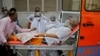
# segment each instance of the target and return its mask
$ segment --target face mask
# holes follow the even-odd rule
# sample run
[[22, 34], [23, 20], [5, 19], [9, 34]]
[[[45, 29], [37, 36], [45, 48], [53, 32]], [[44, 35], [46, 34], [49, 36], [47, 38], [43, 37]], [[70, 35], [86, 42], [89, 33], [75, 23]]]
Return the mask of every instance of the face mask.
[[36, 17], [40, 17], [41, 15], [41, 13], [39, 12], [35, 12], [34, 16]]

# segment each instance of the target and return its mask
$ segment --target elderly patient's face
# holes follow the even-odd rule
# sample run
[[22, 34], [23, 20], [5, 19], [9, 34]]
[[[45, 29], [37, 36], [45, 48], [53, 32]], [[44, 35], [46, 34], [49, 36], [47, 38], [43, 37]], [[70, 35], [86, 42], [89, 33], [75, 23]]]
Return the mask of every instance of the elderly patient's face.
[[71, 18], [73, 19], [70, 19], [69, 23], [71, 27], [75, 27], [79, 22], [80, 21], [76, 18]]
[[70, 19], [69, 22], [70, 26], [74, 21], [74, 19]]

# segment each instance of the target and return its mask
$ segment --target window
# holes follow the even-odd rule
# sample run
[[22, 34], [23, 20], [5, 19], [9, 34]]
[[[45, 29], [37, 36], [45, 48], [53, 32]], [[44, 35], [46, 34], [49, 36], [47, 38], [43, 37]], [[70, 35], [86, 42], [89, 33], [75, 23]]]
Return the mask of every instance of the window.
[[56, 0], [44, 0], [44, 11], [56, 11]]
[[14, 7], [19, 11], [23, 11], [21, 12], [26, 11], [27, 11], [27, 0], [14, 0]]
[[63, 11], [80, 11], [80, 1], [82, 0], [62, 0], [62, 7]]
[[47, 12], [58, 11], [59, 9], [57, 8], [60, 8], [56, 6], [59, 6], [60, 0], [13, 0], [14, 7], [20, 12], [25, 12], [29, 11], [30, 12], [34, 11], [35, 6], [36, 7], [40, 7], [41, 11]]
[[73, 11], [71, 10], [79, 11], [80, 9], [80, 1], [82, 0], [12, 0], [14, 1], [14, 5], [16, 9], [20, 12], [24, 12], [29, 11], [30, 12], [34, 11], [35, 6], [36, 7], [40, 7], [41, 11], [47, 12], [58, 11], [62, 11], [60, 10], [67, 11]]
[[29, 9], [30, 11], [34, 11], [35, 7], [39, 7], [42, 11], [42, 0], [29, 0]]
[[86, 10], [95, 11], [100, 11], [100, 0], [86, 0], [86, 5], [85, 6]]

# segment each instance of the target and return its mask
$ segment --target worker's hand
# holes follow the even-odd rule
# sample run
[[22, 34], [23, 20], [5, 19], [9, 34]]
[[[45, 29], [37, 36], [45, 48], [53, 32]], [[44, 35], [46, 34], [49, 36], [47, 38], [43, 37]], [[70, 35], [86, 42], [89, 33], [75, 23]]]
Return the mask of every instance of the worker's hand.
[[36, 28], [32, 28], [31, 31], [37, 30], [36, 29]]
[[3, 44], [9, 46], [9, 44], [10, 43], [6, 42]]

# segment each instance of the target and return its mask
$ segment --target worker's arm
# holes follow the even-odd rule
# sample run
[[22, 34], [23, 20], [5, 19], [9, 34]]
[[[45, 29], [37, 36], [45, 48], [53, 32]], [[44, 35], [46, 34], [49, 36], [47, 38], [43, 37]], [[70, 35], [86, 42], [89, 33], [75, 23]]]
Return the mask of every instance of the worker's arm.
[[16, 23], [16, 30], [20, 32], [28, 32], [36, 30], [35, 28], [29, 29], [20, 28]]
[[29, 30], [31, 26], [31, 22], [32, 22], [34, 18], [34, 14], [31, 15], [26, 18], [28, 20], [27, 27]]
[[59, 37], [55, 34], [45, 34], [45, 37], [57, 38]]

